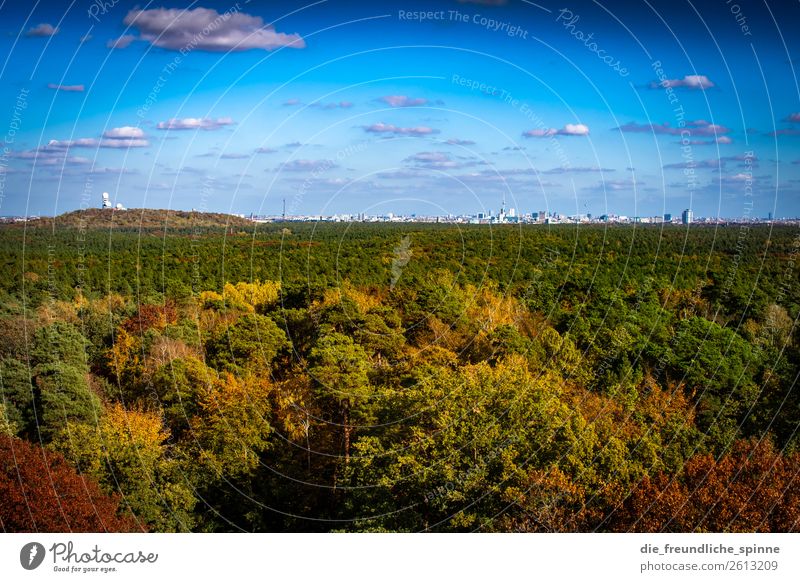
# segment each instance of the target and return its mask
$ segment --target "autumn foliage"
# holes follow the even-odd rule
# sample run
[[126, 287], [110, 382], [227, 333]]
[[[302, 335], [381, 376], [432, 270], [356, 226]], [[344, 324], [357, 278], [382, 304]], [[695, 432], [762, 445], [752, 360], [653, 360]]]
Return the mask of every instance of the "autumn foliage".
[[80, 475], [68, 464], [60, 454], [54, 453], [20, 439], [0, 435], [0, 527], [6, 532], [128, 532], [141, 531], [145, 528], [130, 516], [120, 516], [120, 506], [118, 497], [102, 493], [96, 482]]
[[662, 532], [791, 532], [800, 530], [800, 454], [781, 456], [769, 441], [740, 441], [735, 444], [732, 451], [717, 460], [710, 454], [696, 456], [688, 460], [683, 470], [677, 477], [661, 473], [651, 478], [645, 477], [614, 517], [614, 529], [618, 531]]

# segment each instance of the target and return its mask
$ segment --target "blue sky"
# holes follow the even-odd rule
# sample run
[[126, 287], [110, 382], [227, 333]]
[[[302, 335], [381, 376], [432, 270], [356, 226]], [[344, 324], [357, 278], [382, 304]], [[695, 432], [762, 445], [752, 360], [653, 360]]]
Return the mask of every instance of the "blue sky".
[[797, 79], [798, 41], [794, 32], [800, 8], [784, 2], [592, 2], [557, 3], [504, 0], [417, 2], [149, 2], [41, 2], [25, 5], [0, 0], [0, 148], [0, 215], [50, 215], [98, 204], [103, 190], [127, 207], [190, 208], [250, 214], [280, 213], [284, 198], [290, 214], [379, 213], [461, 214], [497, 210], [503, 197], [521, 212], [604, 213], [650, 216], [692, 207], [699, 216], [800, 216], [800, 92]]

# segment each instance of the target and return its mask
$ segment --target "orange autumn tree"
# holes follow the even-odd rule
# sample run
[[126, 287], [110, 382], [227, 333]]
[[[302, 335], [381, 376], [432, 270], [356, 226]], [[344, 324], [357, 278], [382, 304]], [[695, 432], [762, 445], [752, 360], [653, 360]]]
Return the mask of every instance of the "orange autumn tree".
[[126, 532], [143, 531], [143, 526], [131, 517], [119, 515], [119, 496], [103, 494], [95, 480], [79, 475], [60, 454], [45, 450], [26, 441], [0, 434], [0, 530], [7, 532]]
[[716, 460], [709, 454], [691, 457], [677, 478], [661, 473], [651, 478], [645, 477], [611, 519], [612, 530], [619, 531], [659, 532], [791, 532], [800, 530], [800, 454], [781, 455], [769, 441], [738, 441], [727, 454]]

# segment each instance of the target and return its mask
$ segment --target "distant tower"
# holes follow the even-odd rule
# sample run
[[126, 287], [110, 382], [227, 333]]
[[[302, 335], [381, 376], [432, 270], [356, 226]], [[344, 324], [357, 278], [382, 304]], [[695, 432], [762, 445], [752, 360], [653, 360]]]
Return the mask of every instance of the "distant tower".
[[282, 220], [284, 220], [285, 222], [286, 216], [286, 201], [284, 197], [283, 199], [283, 207]]
[[112, 205], [110, 201], [109, 193], [105, 192], [102, 195], [102, 208], [104, 209], [108, 209], [112, 208]]
[[691, 209], [685, 209], [682, 214], [682, 222], [684, 225], [688, 225], [692, 223], [693, 219], [693, 213]]

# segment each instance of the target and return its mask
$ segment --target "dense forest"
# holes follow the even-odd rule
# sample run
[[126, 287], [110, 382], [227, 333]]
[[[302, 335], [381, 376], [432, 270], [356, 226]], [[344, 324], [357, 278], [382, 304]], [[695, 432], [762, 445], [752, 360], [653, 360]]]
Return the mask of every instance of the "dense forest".
[[799, 270], [800, 230], [776, 226], [565, 226], [283, 223], [215, 222], [194, 215], [97, 226], [77, 216], [65, 221], [36, 221], [0, 228], [3, 276], [0, 280], [0, 525], [4, 531], [468, 531], [501, 532], [616, 531], [796, 531], [800, 528]]

